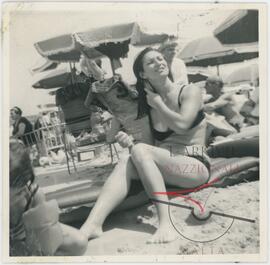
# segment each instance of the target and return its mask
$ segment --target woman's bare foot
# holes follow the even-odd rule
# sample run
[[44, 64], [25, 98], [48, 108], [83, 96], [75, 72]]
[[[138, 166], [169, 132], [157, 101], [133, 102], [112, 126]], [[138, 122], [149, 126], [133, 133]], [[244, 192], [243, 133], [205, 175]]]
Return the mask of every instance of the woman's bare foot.
[[102, 227], [94, 225], [84, 224], [80, 229], [80, 230], [88, 239], [88, 240], [100, 237], [103, 233]]
[[154, 244], [167, 243], [173, 241], [177, 239], [178, 235], [174, 228], [169, 224], [168, 225], [160, 226], [152, 237], [148, 240], [147, 241], [148, 244]]

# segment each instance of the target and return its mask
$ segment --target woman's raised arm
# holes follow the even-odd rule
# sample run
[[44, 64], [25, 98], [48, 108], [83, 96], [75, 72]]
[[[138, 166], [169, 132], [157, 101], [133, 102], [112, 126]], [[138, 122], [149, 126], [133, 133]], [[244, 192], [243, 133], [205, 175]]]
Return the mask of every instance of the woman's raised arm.
[[[188, 85], [190, 86], [185, 87], [185, 91], [182, 95], [182, 99], [180, 103], [181, 104], [181, 108], [179, 112], [174, 111], [167, 107], [167, 106], [162, 99], [156, 101], [157, 104], [151, 104], [158, 112], [159, 114], [165, 122], [168, 127], [177, 133], [189, 129], [192, 125], [199, 111], [202, 107], [202, 96], [200, 88], [193, 85]], [[147, 96], [150, 102], [151, 98], [155, 96], [152, 94], [158, 95], [151, 92], [147, 92], [148, 94]]]

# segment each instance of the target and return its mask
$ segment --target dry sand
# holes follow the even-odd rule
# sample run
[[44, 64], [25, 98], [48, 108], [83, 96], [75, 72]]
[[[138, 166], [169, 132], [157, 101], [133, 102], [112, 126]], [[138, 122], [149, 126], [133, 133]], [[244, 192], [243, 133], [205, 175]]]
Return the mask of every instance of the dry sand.
[[[178, 232], [178, 237], [175, 241], [165, 244], [147, 244], [146, 241], [155, 231], [158, 224], [157, 214], [154, 206], [150, 204], [131, 210], [115, 213], [108, 217], [104, 225], [104, 234], [99, 238], [89, 241], [87, 250], [85, 255], [178, 255], [226, 254], [259, 253], [259, 181], [253, 181], [255, 182], [243, 183], [225, 188], [218, 188], [210, 187], [188, 195], [202, 204], [207, 210], [234, 215], [245, 218], [254, 219], [256, 223], [252, 223], [224, 217], [212, 215], [207, 221], [198, 221], [191, 215], [191, 211], [178, 207], [170, 207], [171, 220]], [[113, 165], [110, 165], [109, 157], [103, 157], [104, 162], [108, 166], [100, 166], [99, 160], [85, 162], [83, 167], [78, 168], [80, 177], [70, 176], [68, 183], [61, 183], [62, 170], [67, 171], [67, 168], [59, 169], [59, 174], [54, 171], [53, 180], [47, 168], [38, 172], [38, 178], [44, 189], [60, 188], [65, 185], [87, 181], [93, 182], [101, 179], [105, 180], [112, 169]], [[198, 208], [195, 204], [186, 199], [179, 198], [172, 198], [171, 202], [179, 204]], [[203, 241], [213, 240], [214, 241], [201, 243], [192, 241], [192, 240]], [[99, 167], [94, 167], [98, 161]], [[64, 174], [66, 179], [68, 174]]]
[[[85, 255], [185, 255], [220, 254], [259, 253], [259, 181], [245, 183], [225, 188], [208, 188], [189, 195], [194, 199], [199, 200], [208, 209], [214, 211], [256, 220], [255, 223], [246, 222], [218, 216], [212, 216], [206, 221], [197, 221], [190, 215], [190, 211], [179, 207], [170, 207], [171, 217], [175, 226], [186, 238], [179, 234], [177, 240], [166, 244], [146, 244], [146, 240], [153, 234], [156, 229], [158, 222], [156, 211], [154, 206], [149, 204], [136, 209], [117, 213], [110, 216], [107, 220], [104, 226], [105, 233], [98, 239], [90, 240], [87, 251]], [[189, 202], [181, 198], [173, 198], [171, 202], [189, 205]], [[218, 239], [211, 242], [204, 243], [194, 242], [190, 240], [208, 241], [223, 234], [226, 233]], [[226, 231], [230, 226], [230, 230]]]

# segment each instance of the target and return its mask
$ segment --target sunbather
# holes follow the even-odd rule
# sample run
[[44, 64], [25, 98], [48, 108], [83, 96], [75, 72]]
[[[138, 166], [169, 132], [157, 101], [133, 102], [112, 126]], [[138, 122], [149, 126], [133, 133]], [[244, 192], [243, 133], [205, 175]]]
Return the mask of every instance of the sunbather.
[[242, 127], [244, 121], [244, 117], [237, 111], [233, 108], [232, 103], [232, 94], [228, 93], [223, 93], [222, 90], [223, 86], [223, 82], [221, 78], [218, 76], [211, 76], [207, 79], [205, 87], [207, 94], [208, 94], [212, 96], [209, 100], [209, 101], [205, 103], [204, 110], [209, 113], [214, 112], [215, 112], [220, 115], [223, 115], [227, 121], [228, 122], [233, 126], [238, 129]]
[[[132, 147], [131, 152], [132, 161], [129, 157], [122, 159], [106, 182], [100, 196], [97, 201], [88, 218], [80, 230], [90, 238], [101, 236], [103, 222], [108, 215], [126, 196], [129, 190], [131, 179], [141, 179], [147, 193], [150, 198], [159, 199], [165, 201], [169, 200], [166, 195], [157, 195], [153, 192], [166, 192], [165, 183], [180, 187], [190, 188], [195, 187], [207, 182], [209, 175], [208, 169], [209, 165], [207, 158], [204, 154], [204, 146], [206, 125], [202, 109], [203, 105], [201, 92], [200, 89], [194, 86], [187, 85], [182, 86], [172, 83], [168, 77], [169, 73], [168, 66], [161, 53], [151, 48], [147, 48], [140, 53], [134, 64], [134, 72], [137, 79], [137, 83], [136, 87], [139, 93], [138, 119], [149, 114], [153, 134], [157, 147], [140, 143]], [[160, 224], [156, 232], [149, 241], [151, 243], [163, 243], [171, 241], [176, 238], [176, 233], [169, 221], [168, 208], [166, 204], [156, 203]], [[201, 169], [200, 172], [195, 172], [191, 174], [178, 171], [174, 172], [174, 166], [189, 164]], [[131, 147], [132, 145], [132, 139], [126, 134], [122, 132], [116, 136], [117, 141], [124, 147]]]

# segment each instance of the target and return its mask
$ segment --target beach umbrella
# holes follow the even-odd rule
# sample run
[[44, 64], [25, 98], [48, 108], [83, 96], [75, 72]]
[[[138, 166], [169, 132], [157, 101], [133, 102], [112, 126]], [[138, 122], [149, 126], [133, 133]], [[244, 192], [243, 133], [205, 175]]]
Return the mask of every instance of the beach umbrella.
[[222, 23], [214, 30], [214, 35], [224, 44], [232, 44], [247, 43], [258, 42], [258, 10], [237, 10]]
[[75, 68], [71, 68], [71, 70], [68, 66], [64, 65], [54, 70], [46, 71], [45, 73], [41, 73], [37, 75], [36, 74], [35, 80], [32, 86], [33, 88], [40, 89], [50, 89], [69, 86], [69, 85], [73, 85], [77, 83], [81, 83], [85, 82], [85, 79], [80, 75], [76, 74], [76, 70]]
[[[76, 42], [73, 35], [71, 34], [66, 34], [35, 43], [34, 45], [36, 49], [39, 53], [42, 56], [49, 59], [50, 60], [56, 62], [78, 62], [81, 54], [80, 47]], [[94, 49], [89, 49], [84, 51], [87, 55], [88, 57], [93, 58], [101, 57], [102, 55], [101, 53]]]
[[49, 39], [35, 43], [34, 46], [41, 55], [53, 61], [60, 62], [78, 62], [82, 53], [88, 58], [93, 59], [101, 57], [105, 55], [112, 59], [118, 59], [127, 55], [129, 48], [129, 44], [135, 45], [149, 45], [162, 42], [170, 36], [167, 34], [149, 34], [142, 31], [137, 23], [129, 23], [125, 24], [115, 25], [93, 29], [85, 32], [81, 32], [72, 34], [68, 34]]
[[187, 66], [199, 66], [203, 67], [212, 66], [217, 66], [217, 70], [219, 75], [219, 65], [237, 62], [239, 62], [257, 57], [258, 57], [258, 44], [242, 45], [238, 47], [227, 47], [221, 44], [221, 42], [216, 38], [212, 36], [197, 39], [190, 42], [185, 46], [178, 56], [180, 58], [185, 61]]
[[225, 78], [224, 79], [224, 83], [231, 85], [237, 85], [243, 83], [253, 83], [258, 76], [258, 64], [251, 64], [253, 65], [246, 66], [239, 69], [238, 69], [230, 74]]
[[34, 74], [49, 70], [51, 70], [57, 68], [58, 64], [59, 63], [51, 61], [46, 58], [41, 57], [36, 63], [30, 70], [31, 74]]

